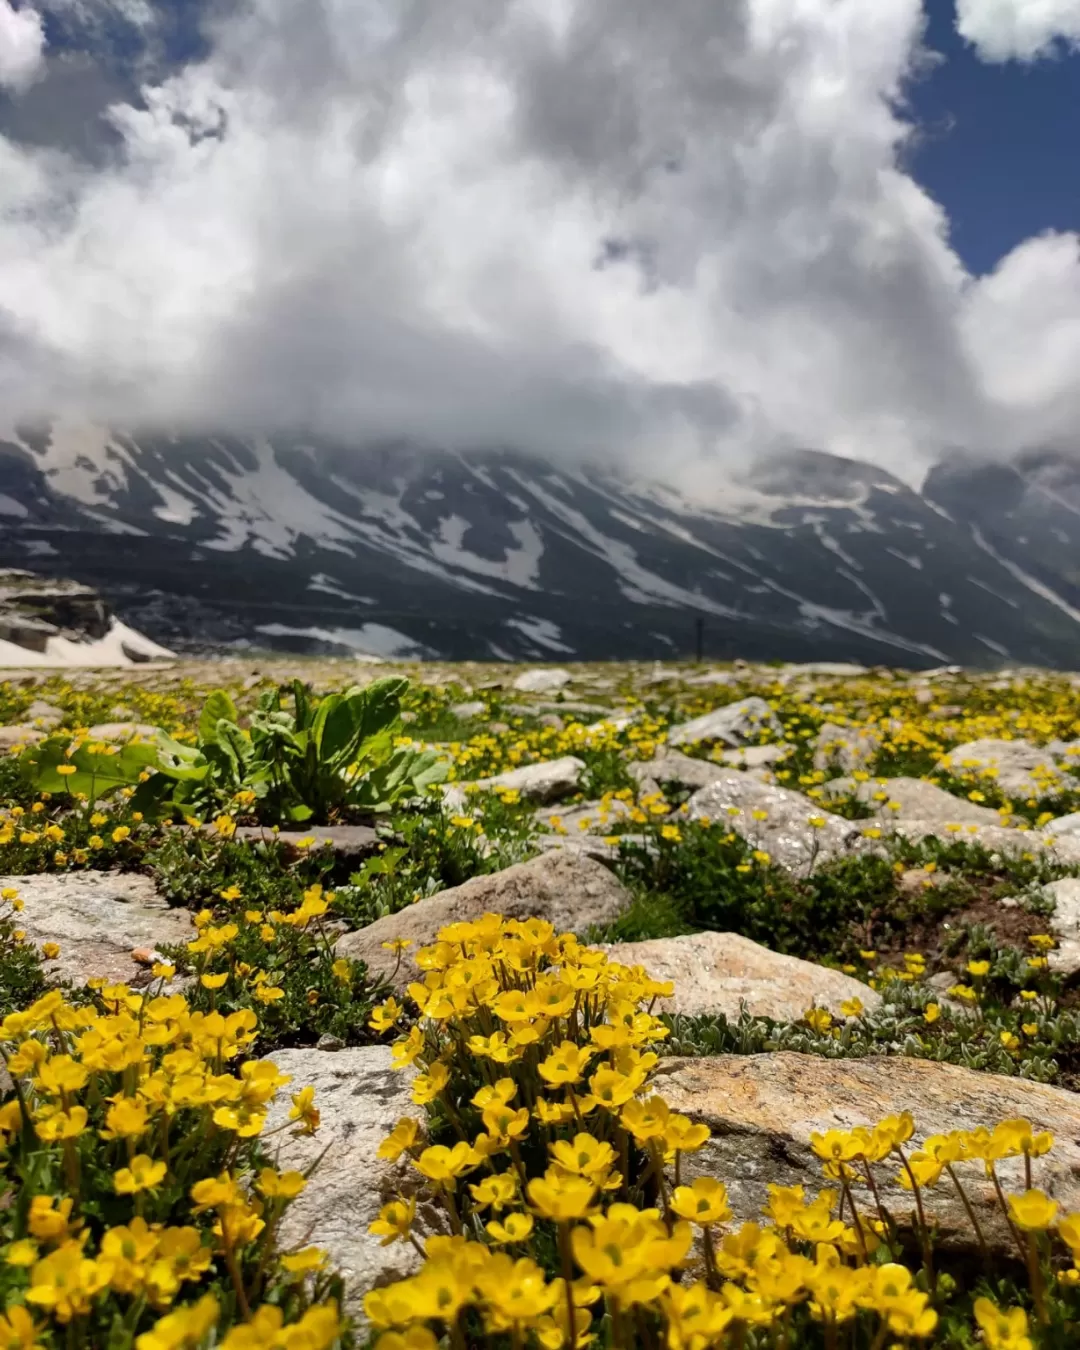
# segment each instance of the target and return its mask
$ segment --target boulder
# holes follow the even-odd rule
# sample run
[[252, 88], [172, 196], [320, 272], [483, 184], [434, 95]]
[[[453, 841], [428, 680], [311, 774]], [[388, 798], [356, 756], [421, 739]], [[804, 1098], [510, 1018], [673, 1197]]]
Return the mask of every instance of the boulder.
[[25, 905], [18, 918], [28, 940], [38, 945], [54, 941], [60, 948], [60, 956], [44, 963], [48, 974], [80, 984], [94, 976], [129, 983], [144, 972], [144, 962], [135, 960], [134, 952], [149, 953], [164, 944], [183, 943], [195, 936], [191, 916], [186, 909], [171, 908], [149, 877], [134, 873], [89, 871], [81, 872], [0, 877], [0, 889], [14, 888]]
[[709, 785], [698, 790], [685, 805], [686, 815], [695, 820], [704, 818], [732, 829], [755, 848], [765, 850], [775, 864], [803, 875], [835, 858], [866, 850], [871, 842], [861, 833], [865, 825], [831, 814], [799, 792], [762, 783], [747, 774], [728, 768]]
[[551, 693], [563, 687], [571, 681], [572, 677], [569, 671], [559, 668], [537, 668], [525, 671], [514, 679], [512, 687], [519, 692], [530, 693]]
[[762, 741], [764, 732], [774, 739], [782, 738], [783, 728], [769, 704], [761, 697], [753, 696], [711, 711], [689, 722], [668, 728], [667, 739], [668, 745], [680, 745], [717, 740], [733, 748], [749, 743]]
[[709, 670], [687, 678], [683, 681], [688, 686], [722, 686], [738, 683], [740, 676], [734, 671]]
[[840, 726], [827, 721], [820, 729], [813, 743], [813, 766], [815, 770], [826, 773], [837, 772], [851, 774], [858, 770], [868, 770], [877, 757], [883, 740], [877, 728]]
[[[911, 1111], [917, 1128], [911, 1149], [930, 1134], [993, 1125], [1007, 1118], [1027, 1118], [1037, 1131], [1050, 1130], [1056, 1139], [1052, 1151], [1034, 1162], [1034, 1183], [1059, 1202], [1064, 1213], [1080, 1206], [1080, 1096], [1065, 1089], [904, 1056], [842, 1060], [784, 1052], [665, 1061], [655, 1084], [671, 1108], [709, 1125], [714, 1135], [701, 1151], [683, 1158], [684, 1176], [713, 1175], [725, 1181], [736, 1223], [759, 1218], [768, 1197], [767, 1184], [803, 1185], [813, 1194], [825, 1185], [820, 1162], [810, 1149], [810, 1133], [874, 1124], [885, 1116]], [[976, 1243], [971, 1225], [947, 1177], [923, 1193], [929, 1219], [938, 1227], [940, 1245], [970, 1250]], [[984, 1232], [993, 1246], [1007, 1251], [1011, 1240], [980, 1164], [962, 1164], [958, 1171]], [[875, 1166], [875, 1177], [885, 1205], [904, 1228], [913, 1226], [914, 1198], [894, 1181], [899, 1166], [895, 1161]], [[997, 1164], [1006, 1193], [1024, 1190], [1022, 1158]], [[855, 1194], [864, 1213], [871, 1212], [870, 1194], [861, 1186]]]
[[524, 800], [541, 803], [554, 801], [577, 792], [586, 764], [575, 756], [565, 756], [555, 760], [532, 764], [473, 782], [469, 786], [478, 790], [512, 789], [518, 791]]
[[305, 851], [315, 852], [328, 849], [344, 862], [359, 861], [376, 853], [385, 840], [373, 827], [362, 825], [337, 825], [331, 826], [313, 827], [307, 830], [292, 829], [278, 830], [261, 826], [241, 826], [236, 829], [235, 839], [251, 842], [277, 843], [284, 847], [287, 856], [296, 856]]
[[[550, 852], [498, 872], [474, 878], [462, 885], [421, 900], [399, 913], [383, 917], [366, 927], [343, 936], [337, 943], [338, 954], [365, 961], [372, 972], [389, 976], [397, 969], [395, 984], [401, 988], [416, 977], [416, 967], [410, 953], [435, 941], [439, 929], [450, 923], [474, 920], [490, 912], [521, 919], [533, 917], [549, 920], [558, 932], [571, 931], [580, 933], [594, 925], [610, 924], [630, 903], [630, 894], [604, 865], [560, 847]], [[412, 945], [399, 964], [397, 956], [381, 945], [398, 938], [410, 939]]]
[[794, 957], [776, 953], [736, 933], [708, 932], [692, 935], [604, 946], [610, 961], [629, 966], [641, 966], [654, 979], [675, 982], [674, 996], [658, 1000], [653, 1011], [692, 1016], [722, 1014], [732, 1020], [739, 1018], [743, 1005], [750, 1014], [783, 1022], [799, 1020], [810, 1006], [824, 1008], [838, 1016], [842, 1002], [858, 997], [868, 1011], [880, 1006], [880, 996], [868, 986], [844, 973]]
[[1057, 795], [1072, 788], [1055, 764], [1052, 754], [1025, 741], [986, 738], [956, 746], [938, 761], [937, 768], [958, 777], [970, 775], [991, 780], [1006, 796], [1026, 799]]
[[[345, 1312], [361, 1315], [363, 1295], [371, 1288], [405, 1278], [418, 1270], [422, 1259], [411, 1245], [399, 1241], [385, 1247], [367, 1230], [382, 1206], [398, 1196], [416, 1194], [421, 1177], [405, 1158], [393, 1165], [377, 1158], [378, 1147], [402, 1115], [424, 1122], [425, 1112], [411, 1101], [410, 1074], [392, 1070], [390, 1047], [381, 1045], [330, 1051], [286, 1048], [269, 1057], [279, 1070], [293, 1078], [269, 1107], [264, 1129], [269, 1155], [278, 1169], [305, 1172], [318, 1162], [305, 1190], [287, 1209], [278, 1235], [285, 1249], [314, 1245], [323, 1249], [346, 1280]], [[296, 1135], [287, 1128], [292, 1093], [313, 1085], [321, 1122], [314, 1136]], [[420, 1206], [417, 1228], [422, 1237], [439, 1222], [431, 1206]]]
[[[877, 778], [862, 782], [846, 777], [832, 780], [823, 787], [827, 797], [852, 797], [870, 807], [878, 817], [889, 820], [903, 817], [925, 821], [939, 821], [943, 823], [971, 823], [997, 826], [1001, 822], [997, 811], [960, 798], [923, 779], [907, 777]], [[889, 806], [894, 802], [898, 804], [898, 810]]]

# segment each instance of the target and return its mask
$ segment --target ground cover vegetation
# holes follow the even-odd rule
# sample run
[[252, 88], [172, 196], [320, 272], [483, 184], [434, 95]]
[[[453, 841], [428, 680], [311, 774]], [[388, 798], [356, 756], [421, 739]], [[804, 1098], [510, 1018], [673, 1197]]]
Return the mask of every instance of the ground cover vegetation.
[[[1051, 1141], [1016, 1120], [911, 1145], [918, 1121], [886, 1120], [820, 1142], [824, 1187], [817, 1195], [776, 1192], [759, 1224], [731, 1225], [721, 1179], [695, 1174], [703, 1129], [669, 1111], [651, 1081], [662, 1058], [790, 1050], [837, 1059], [897, 1053], [1074, 1088], [1080, 1085], [1080, 1008], [1047, 888], [1080, 872], [1047, 831], [1080, 807], [1073, 740], [1080, 725], [1080, 690], [1069, 677], [1035, 672], [922, 680], [889, 671], [802, 680], [781, 669], [728, 668], [710, 685], [693, 668], [593, 667], [572, 671], [572, 692], [517, 692], [513, 669], [451, 668], [364, 680], [332, 664], [258, 678], [221, 668], [0, 681], [0, 722], [17, 730], [0, 762], [0, 927], [0, 1049], [10, 1078], [0, 1108], [0, 1347], [328, 1347], [376, 1340], [381, 1350], [426, 1350], [437, 1345], [869, 1346], [928, 1344], [1008, 1350], [1076, 1344], [1080, 1223], [1038, 1190], [1037, 1161]], [[278, 1245], [281, 1217], [311, 1177], [277, 1170], [263, 1130], [269, 1102], [286, 1087], [273, 1053], [329, 1039], [340, 1046], [394, 1042], [395, 1059], [420, 1071], [413, 1090], [424, 1121], [402, 1122], [387, 1145], [446, 1214], [447, 1234], [427, 1239], [425, 1267], [405, 1285], [370, 1294], [365, 1328], [344, 1316], [341, 1284], [324, 1252]], [[335, 949], [337, 938], [454, 886], [528, 859], [547, 843], [599, 847], [633, 899], [618, 919], [572, 938], [540, 922], [459, 924], [441, 936], [408, 998]], [[879, 1007], [807, 1008], [800, 1019], [655, 1013], [661, 985], [583, 946], [664, 938], [723, 931], [853, 975], [882, 996]], [[861, 850], [781, 867], [768, 846], [769, 810], [692, 815], [693, 785], [638, 772], [666, 753], [672, 728], [745, 698], [765, 699], [775, 721], [740, 742], [781, 748], [765, 774], [851, 826]], [[18, 878], [140, 872], [193, 917], [191, 940], [162, 947], [136, 982], [57, 980], [51, 947], [28, 936]], [[935, 1251], [932, 1224], [905, 1233], [874, 1193], [875, 1168], [962, 1193], [966, 1173], [1018, 1155], [1029, 1164], [1028, 1186], [1000, 1201], [1012, 1249], [966, 1267]], [[889, 780], [917, 779], [991, 813], [1010, 844], [960, 814], [929, 836], [891, 833]], [[987, 739], [1048, 747], [1042, 764], [1014, 783], [952, 751]], [[528, 785], [478, 781], [570, 756], [580, 765], [556, 805], [539, 806]], [[380, 1237], [417, 1245], [414, 1190], [385, 1209]], [[376, 832], [363, 858], [321, 846], [320, 830], [363, 824]], [[692, 759], [720, 766], [731, 744], [707, 738], [678, 745]], [[299, 1090], [288, 1130], [316, 1130], [319, 1106]], [[825, 728], [841, 728], [841, 764], [822, 753]]]

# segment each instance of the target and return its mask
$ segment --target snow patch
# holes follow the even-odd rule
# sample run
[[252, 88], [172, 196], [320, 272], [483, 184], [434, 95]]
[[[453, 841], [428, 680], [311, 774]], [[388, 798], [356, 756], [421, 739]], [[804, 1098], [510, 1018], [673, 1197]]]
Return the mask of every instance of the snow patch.
[[404, 633], [379, 623], [366, 623], [358, 629], [309, 627], [303, 628], [277, 623], [272, 623], [256, 627], [258, 633], [271, 637], [305, 637], [344, 646], [359, 654], [391, 658], [413, 658], [423, 656], [424, 648]]
[[515, 628], [538, 645], [553, 652], [572, 654], [575, 649], [561, 641], [561, 630], [554, 622], [533, 616], [507, 620], [507, 626]]

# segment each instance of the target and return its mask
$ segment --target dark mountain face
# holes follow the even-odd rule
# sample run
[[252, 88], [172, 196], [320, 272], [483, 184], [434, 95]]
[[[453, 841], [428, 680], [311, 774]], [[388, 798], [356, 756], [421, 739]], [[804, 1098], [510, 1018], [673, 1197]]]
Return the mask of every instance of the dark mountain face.
[[143, 436], [83, 427], [56, 427], [46, 431], [13, 430], [0, 440], [0, 565], [23, 566], [96, 585], [126, 620], [170, 646], [244, 645], [470, 658], [671, 657], [693, 653], [696, 618], [703, 617], [706, 656], [757, 659], [840, 659], [922, 666], [954, 661], [978, 666], [1017, 661], [1063, 667], [1080, 665], [1080, 465], [1045, 454], [999, 468], [956, 460], [933, 471], [921, 493], [873, 466], [810, 452], [767, 461], [740, 477], [711, 484], [708, 501], [695, 501], [663, 484], [507, 454], [466, 457], [391, 444], [363, 449], [282, 439]]

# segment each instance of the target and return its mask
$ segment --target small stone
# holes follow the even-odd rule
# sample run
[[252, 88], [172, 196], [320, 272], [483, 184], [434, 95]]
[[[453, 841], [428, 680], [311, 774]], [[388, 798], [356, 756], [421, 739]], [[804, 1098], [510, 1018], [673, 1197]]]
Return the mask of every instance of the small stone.
[[277, 830], [260, 826], [238, 826], [234, 837], [238, 840], [253, 842], [276, 843], [284, 847], [287, 856], [295, 857], [305, 852], [315, 853], [327, 849], [344, 862], [361, 860], [374, 854], [386, 840], [373, 827], [362, 825], [317, 826], [307, 830]]
[[338, 1037], [328, 1033], [324, 1033], [319, 1039], [316, 1044], [316, 1050], [326, 1052], [337, 1052], [345, 1049], [345, 1042]]
[[153, 740], [158, 734], [159, 728], [153, 725], [134, 722], [112, 722], [93, 725], [89, 729], [87, 739], [109, 741]]
[[46, 738], [46, 732], [27, 724], [15, 724], [10, 726], [0, 727], [0, 752], [16, 752], [26, 746], [35, 744]]
[[652, 760], [633, 762], [627, 765], [629, 775], [639, 784], [639, 796], [651, 791], [653, 784], [667, 785], [671, 784], [681, 788], [701, 788], [715, 781], [726, 779], [732, 770], [712, 761], [695, 758], [673, 750], [665, 749]]

